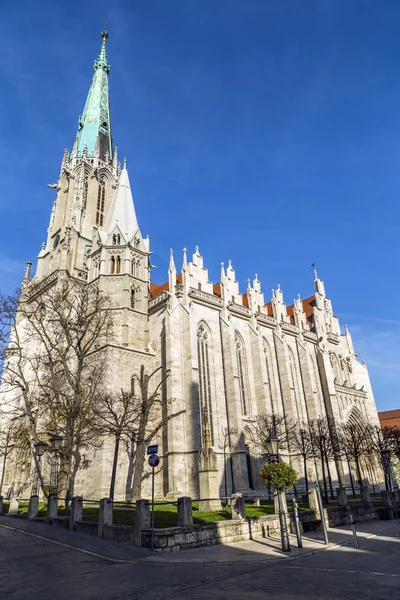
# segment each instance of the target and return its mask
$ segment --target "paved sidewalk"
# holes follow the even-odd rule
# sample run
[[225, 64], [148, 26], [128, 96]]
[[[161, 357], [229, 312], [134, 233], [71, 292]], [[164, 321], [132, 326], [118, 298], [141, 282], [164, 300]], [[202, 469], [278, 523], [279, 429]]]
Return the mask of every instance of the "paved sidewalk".
[[[39, 521], [29, 521], [21, 517], [0, 516], [0, 526], [23, 532], [47, 541], [115, 562], [128, 562], [141, 561], [163, 563], [211, 563], [215, 564], [234, 563], [257, 563], [276, 560], [292, 560], [310, 554], [331, 549], [335, 546], [347, 544], [354, 546], [353, 535], [349, 525], [328, 529], [330, 543], [328, 547], [324, 544], [322, 532], [311, 532], [303, 535], [303, 549], [297, 548], [297, 541], [294, 535], [290, 535], [291, 552], [287, 553], [282, 551], [280, 538], [272, 537], [221, 545], [207, 546], [194, 549], [168, 553], [154, 553], [147, 549], [134, 547], [121, 543], [112, 542], [84, 534], [67, 531]], [[373, 521], [356, 524], [361, 549], [362, 540], [379, 533], [383, 533], [396, 527], [397, 521]]]
[[[311, 532], [303, 535], [303, 549], [298, 549], [296, 535], [290, 535], [291, 552], [287, 553], [282, 551], [280, 538], [272, 537], [228, 544], [211, 546], [171, 553], [152, 554], [144, 560], [154, 562], [181, 563], [233, 563], [237, 562], [256, 563], [283, 559], [291, 560], [315, 553], [334, 549], [337, 545], [349, 545], [354, 547], [354, 537], [349, 525], [329, 529], [328, 534], [330, 543], [328, 547], [324, 543], [322, 532]], [[385, 531], [392, 531], [397, 525], [397, 521], [373, 521], [356, 524], [356, 529], [360, 547], [362, 550], [363, 540], [380, 533], [384, 535]]]

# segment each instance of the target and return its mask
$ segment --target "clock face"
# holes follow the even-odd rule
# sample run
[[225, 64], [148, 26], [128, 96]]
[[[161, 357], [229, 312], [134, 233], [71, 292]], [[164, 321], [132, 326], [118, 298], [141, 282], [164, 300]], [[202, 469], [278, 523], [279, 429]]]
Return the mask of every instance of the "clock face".
[[60, 241], [60, 236], [58, 233], [54, 240], [53, 245], [53, 249], [56, 249]]

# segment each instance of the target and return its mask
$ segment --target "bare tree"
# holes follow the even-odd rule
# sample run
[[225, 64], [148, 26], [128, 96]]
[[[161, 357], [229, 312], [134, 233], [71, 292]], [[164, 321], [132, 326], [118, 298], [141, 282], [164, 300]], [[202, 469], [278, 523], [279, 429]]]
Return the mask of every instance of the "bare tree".
[[306, 491], [308, 494], [309, 488], [308, 471], [307, 464], [309, 460], [314, 458], [315, 454], [314, 449], [313, 436], [311, 435], [310, 428], [308, 423], [303, 423], [292, 428], [289, 433], [289, 440], [291, 452], [295, 455], [297, 454], [301, 456], [303, 463], [303, 469]]
[[[136, 444], [135, 459], [135, 465], [133, 477], [132, 493], [132, 497], [134, 501], [141, 498], [141, 493], [145, 458], [147, 445], [151, 442], [160, 430], [171, 420], [184, 413], [185, 409], [177, 412], [168, 414], [169, 410], [170, 402], [167, 397], [160, 393], [169, 375], [162, 367], [157, 368], [149, 376], [146, 372], [144, 365], [141, 365], [140, 376], [135, 378], [138, 384], [139, 392], [137, 403], [139, 416], [136, 430], [134, 431], [133, 438]], [[158, 383], [153, 384], [152, 379], [161, 371], [161, 377]]]
[[314, 456], [318, 457], [321, 464], [324, 487], [325, 502], [329, 503], [327, 479], [328, 478], [331, 495], [333, 499], [333, 490], [332, 479], [330, 471], [330, 461], [335, 458], [336, 445], [336, 437], [333, 433], [333, 429], [328, 418], [319, 418], [309, 421], [309, 427], [310, 437], [313, 448]]
[[[0, 320], [8, 326], [10, 331], [3, 369], [3, 390], [10, 410], [23, 412], [28, 426], [31, 452], [39, 472], [39, 465], [33, 446], [40, 438], [56, 433], [64, 437], [61, 454], [60, 487], [73, 496], [75, 478], [82, 461], [81, 449], [97, 446], [98, 437], [93, 426], [98, 414], [96, 407], [97, 399], [104, 389], [106, 357], [106, 343], [112, 339], [112, 320], [110, 299], [93, 285], [78, 281], [58, 278], [50, 288], [44, 291], [33, 287], [22, 293], [20, 298], [8, 299], [2, 302]], [[41, 488], [46, 492], [43, 479], [40, 473]]]
[[124, 440], [127, 444], [135, 437], [140, 421], [141, 407], [132, 393], [121, 389], [119, 393], [110, 393], [100, 394], [97, 403], [98, 418], [94, 427], [100, 435], [105, 435], [112, 436], [114, 440], [114, 451], [109, 496], [112, 500], [114, 497], [116, 477], [120, 444]]
[[371, 432], [369, 426], [363, 423], [358, 423], [351, 421], [342, 424], [338, 429], [338, 436], [339, 448], [343, 456], [345, 456], [350, 468], [353, 460], [356, 468], [358, 482], [361, 487], [363, 483], [362, 460], [367, 457], [371, 450]]
[[256, 422], [253, 426], [254, 436], [263, 452], [265, 456], [268, 454], [267, 439], [273, 435], [279, 440], [279, 450], [282, 451], [287, 452], [289, 447], [288, 443], [291, 430], [295, 427], [295, 424], [288, 420], [282, 415], [271, 415], [263, 413], [259, 415], [258, 414]]

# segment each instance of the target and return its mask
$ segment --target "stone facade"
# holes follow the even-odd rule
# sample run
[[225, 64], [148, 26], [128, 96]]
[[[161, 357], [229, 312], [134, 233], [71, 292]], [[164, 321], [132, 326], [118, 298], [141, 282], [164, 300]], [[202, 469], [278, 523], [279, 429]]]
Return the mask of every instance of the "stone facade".
[[[64, 152], [53, 205], [46, 241], [39, 252], [35, 277], [29, 281], [29, 271], [24, 282], [25, 297], [37, 297], [61, 275], [92, 283], [110, 295], [114, 305], [115, 338], [109, 348], [109, 388], [129, 389], [133, 375], [138, 373], [142, 363], [150, 371], [162, 364], [170, 373], [164, 391], [174, 412], [186, 411], [170, 422], [158, 438], [162, 468], [156, 478], [157, 497], [174, 498], [184, 495], [199, 498], [199, 455], [202, 448], [202, 418], [207, 414], [212, 450], [216, 457], [218, 495], [257, 492], [261, 487], [258, 476], [262, 459], [252, 434], [253, 426], [259, 414], [282, 415], [299, 423], [328, 415], [334, 423], [342, 423], [351, 417], [378, 425], [378, 417], [366, 366], [356, 358], [349, 330], [342, 331], [322, 281], [315, 272], [315, 293], [305, 300], [297, 299], [287, 308], [280, 287], [273, 291], [271, 300], [266, 302], [258, 276], [242, 294], [230, 260], [226, 269], [222, 264], [220, 282], [211, 283], [198, 246], [189, 262], [185, 249], [179, 275], [171, 251], [168, 281], [161, 285], [150, 283], [150, 243], [142, 235], [137, 221], [126, 165], [122, 168], [112, 144], [108, 99], [108, 65], [106, 53], [107, 32], [102, 32], [102, 47], [94, 66], [95, 73], [72, 152]], [[75, 493], [98, 499], [107, 495], [112, 461], [112, 443], [105, 439], [103, 447], [90, 456], [90, 468], [77, 474]], [[125, 498], [129, 464], [122, 451], [117, 476], [116, 498]], [[346, 484], [346, 469], [339, 462], [331, 468], [335, 479]], [[13, 488], [21, 476], [14, 473], [7, 480], [5, 490]], [[296, 456], [291, 461], [300, 474], [302, 469]], [[92, 116], [104, 114], [104, 120]], [[321, 475], [315, 471], [310, 478]]]

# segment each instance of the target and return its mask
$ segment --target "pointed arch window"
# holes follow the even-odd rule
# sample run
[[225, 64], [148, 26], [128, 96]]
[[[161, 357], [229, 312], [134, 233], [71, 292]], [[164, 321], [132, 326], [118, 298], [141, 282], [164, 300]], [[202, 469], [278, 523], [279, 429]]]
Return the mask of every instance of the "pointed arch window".
[[103, 177], [99, 179], [98, 194], [97, 202], [96, 221], [96, 225], [103, 226], [104, 219], [105, 199], [105, 178]]
[[265, 338], [263, 338], [263, 345], [265, 361], [266, 371], [266, 398], [269, 402], [271, 407], [274, 413], [274, 405], [273, 398], [274, 392], [273, 387], [272, 366], [272, 362], [271, 351], [270, 346]]
[[210, 346], [210, 332], [208, 327], [203, 321], [198, 325], [197, 334], [198, 364], [199, 370], [199, 384], [200, 410], [203, 421], [206, 417], [209, 425], [211, 438], [211, 444], [214, 445], [214, 434], [212, 408], [212, 401], [210, 367], [210, 354], [209, 350]]
[[136, 298], [135, 299], [136, 293], [134, 288], [131, 288], [131, 297], [130, 302], [131, 304], [131, 308], [135, 308], [135, 304]]
[[110, 270], [111, 274], [113, 274], [115, 273], [116, 265], [115, 257], [113, 256], [112, 255], [110, 262]]
[[235, 332], [235, 339], [237, 363], [239, 382], [241, 406], [243, 415], [247, 415], [250, 414], [250, 394], [249, 381], [246, 350], [243, 339], [238, 332]]
[[122, 257], [118, 256], [116, 258], [116, 273], [120, 273], [121, 271], [121, 258]]

